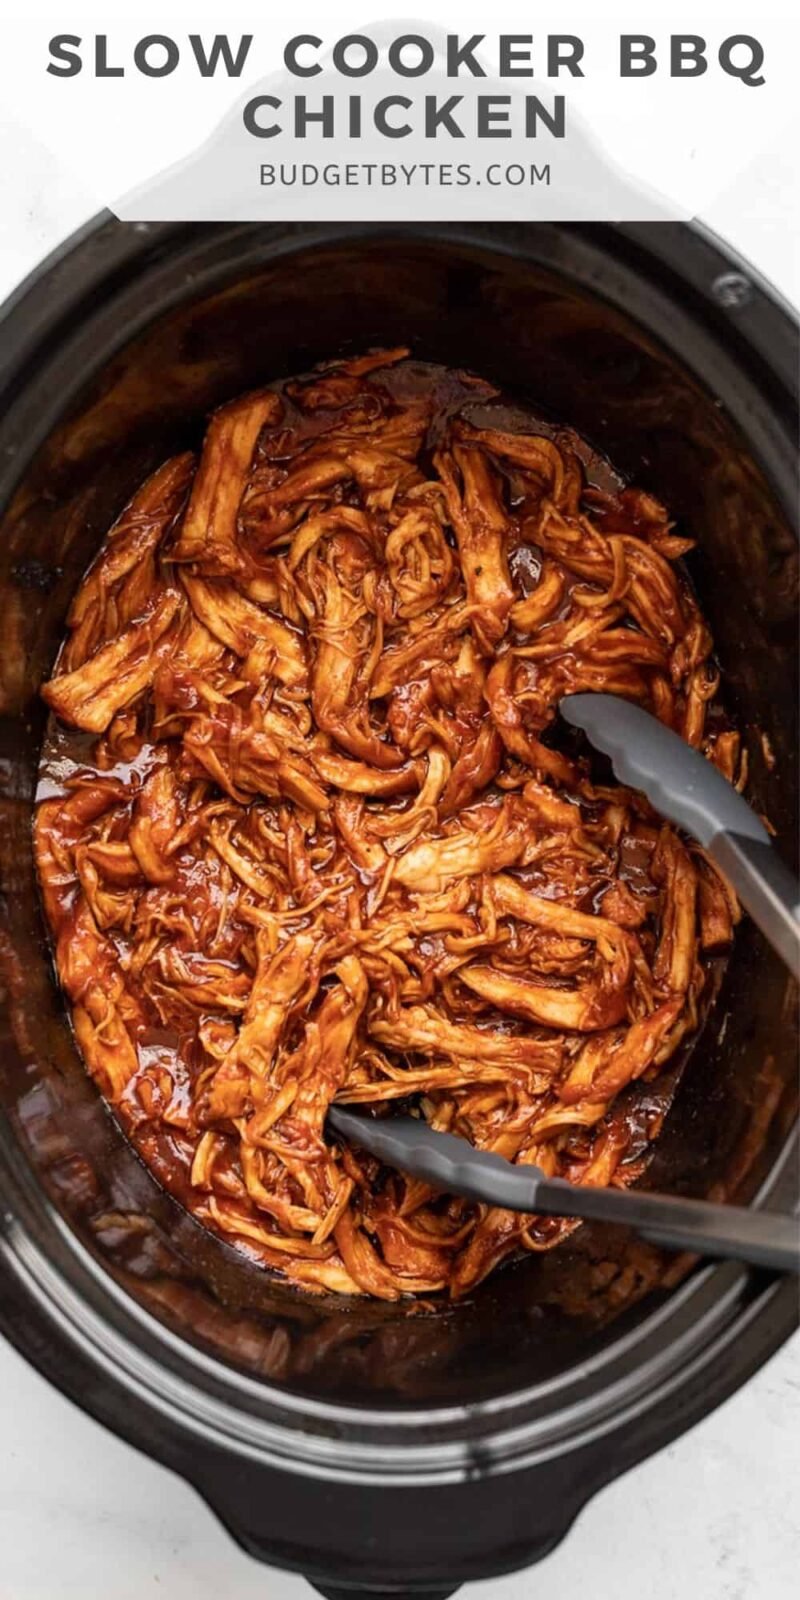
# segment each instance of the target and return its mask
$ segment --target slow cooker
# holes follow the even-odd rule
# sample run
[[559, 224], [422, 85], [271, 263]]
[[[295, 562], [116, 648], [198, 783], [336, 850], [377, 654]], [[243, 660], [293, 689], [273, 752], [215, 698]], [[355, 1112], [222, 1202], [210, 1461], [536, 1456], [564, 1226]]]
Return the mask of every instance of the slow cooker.
[[[141, 1164], [83, 1072], [56, 988], [30, 853], [32, 800], [45, 711], [36, 693], [53, 662], [72, 591], [107, 528], [143, 476], [170, 453], [198, 442], [208, 409], [241, 390], [353, 348], [409, 342], [418, 356], [480, 371], [538, 412], [568, 421], [638, 483], [660, 496], [698, 541], [688, 569], [716, 638], [729, 705], [748, 736], [751, 799], [768, 815], [791, 862], [797, 795], [796, 664], [796, 328], [787, 306], [705, 232], [681, 225], [122, 224], [105, 215], [52, 256], [7, 305], [0, 326], [0, 661], [2, 922], [0, 926], [3, 1050], [0, 1060], [0, 1327], [30, 1361], [91, 1414], [190, 1481], [252, 1556], [305, 1574], [325, 1595], [449, 1594], [463, 1581], [505, 1572], [545, 1556], [596, 1490], [687, 1428], [743, 1383], [797, 1324], [797, 1284], [749, 1269], [670, 1258], [619, 1229], [584, 1227], [562, 1249], [502, 1270], [463, 1303], [422, 1307], [304, 1296], [257, 1270], [195, 1224]], [[743, 923], [713, 1009], [693, 1050], [646, 1181], [656, 1187], [790, 1210], [796, 1202], [796, 998], [781, 966], [752, 925]]]

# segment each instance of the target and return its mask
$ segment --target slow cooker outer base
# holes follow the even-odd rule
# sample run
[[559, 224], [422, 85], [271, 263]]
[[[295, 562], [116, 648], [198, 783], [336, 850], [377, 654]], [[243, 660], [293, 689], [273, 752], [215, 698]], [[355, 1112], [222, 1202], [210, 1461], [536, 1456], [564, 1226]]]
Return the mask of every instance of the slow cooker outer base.
[[[313, 1587], [317, 1593], [323, 1596], [325, 1600], [398, 1600], [398, 1597], [408, 1593], [406, 1586], [380, 1589], [344, 1586], [329, 1586], [314, 1582]], [[456, 1588], [437, 1588], [416, 1591], [420, 1600], [449, 1600], [452, 1595], [457, 1592]]]

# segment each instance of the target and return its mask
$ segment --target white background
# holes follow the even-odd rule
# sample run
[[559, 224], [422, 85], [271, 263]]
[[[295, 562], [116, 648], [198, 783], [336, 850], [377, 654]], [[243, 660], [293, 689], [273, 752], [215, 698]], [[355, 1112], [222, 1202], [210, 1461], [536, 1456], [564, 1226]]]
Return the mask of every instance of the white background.
[[[99, 201], [110, 204], [198, 149], [238, 100], [280, 67], [284, 43], [293, 33], [316, 33], [323, 41], [320, 59], [338, 37], [387, 24], [393, 34], [442, 29], [462, 37], [483, 33], [482, 59], [495, 61], [497, 33], [532, 35], [534, 69], [542, 80], [547, 32], [575, 33], [585, 41], [584, 77], [537, 81], [546, 98], [563, 91], [568, 103], [566, 146], [544, 140], [525, 153], [554, 161], [553, 189], [502, 193], [514, 209], [560, 204], [565, 158], [581, 118], [599, 152], [635, 186], [654, 191], [677, 216], [739, 211], [738, 185], [755, 161], [768, 191], [781, 177], [782, 153], [800, 144], [797, 74], [800, 57], [800, 7], [795, 0], [587, 0], [552, 0], [549, 7], [514, 0], [304, 0], [292, 7], [274, 7], [247, 0], [116, 0], [112, 7], [100, 0], [11, 0], [0, 45], [0, 104], [8, 124], [1, 158], [13, 160], [17, 141], [34, 133], [73, 185], [81, 181], [95, 209]], [[240, 205], [236, 215], [250, 217], [249, 204], [274, 208], [273, 191], [257, 189], [255, 176], [260, 161], [358, 157], [360, 146], [322, 146], [312, 137], [302, 150], [286, 139], [264, 143], [247, 137], [225, 161], [228, 203]], [[254, 36], [240, 79], [200, 78], [186, 37], [195, 32], [206, 41], [223, 32], [236, 44], [243, 33]], [[719, 69], [719, 43], [736, 35], [754, 35], [764, 46], [763, 87], [748, 87]], [[180, 63], [173, 76], [144, 77], [131, 66], [135, 42], [153, 33], [167, 35], [180, 46]], [[335, 206], [337, 215], [374, 214], [402, 202], [401, 191], [322, 190], [308, 204]], [[621, 79], [618, 40], [622, 33], [648, 33], [657, 41], [658, 72], [647, 78]], [[696, 34], [706, 39], [708, 68], [704, 76], [672, 79], [667, 72], [669, 35]], [[47, 74], [48, 40], [59, 33], [79, 36], [84, 70], [68, 80]], [[453, 217], [456, 207], [498, 201], [485, 185], [481, 190], [438, 189], [434, 216]], [[125, 68], [123, 77], [95, 78], [93, 40], [105, 34], [110, 64]], [[436, 140], [425, 159], [447, 160], [478, 149]], [[294, 90], [317, 96], [321, 79], [294, 80]], [[402, 79], [391, 85], [422, 94], [427, 80]], [[337, 79], [338, 85], [368, 93], [371, 80]], [[403, 146], [384, 142], [383, 158], [403, 160]], [[493, 142], [481, 150], [503, 158], [505, 146]], [[504, 80], [503, 89], [520, 88], [520, 80]], [[424, 206], [426, 197], [417, 190], [411, 201]], [[285, 191], [287, 208], [296, 195]], [[247, 191], [236, 200], [240, 181]]]
[[[690, 1434], [604, 1491], [585, 1511], [565, 1544], [538, 1569], [470, 1587], [466, 1600], [522, 1600], [546, 1592], [563, 1600], [642, 1600], [795, 1600], [800, 1562], [800, 1524], [797, 1495], [800, 1478], [800, 1340], [796, 1338], [742, 1391]], [[311, 1594], [303, 1581], [258, 1566], [236, 1548], [192, 1490], [90, 1421], [39, 1378], [8, 1345], [0, 1344], [0, 1600], [226, 1600], [303, 1600]], [[0, 229], [0, 299], [41, 256], [92, 212], [92, 198], [45, 145], [0, 107], [0, 160], [4, 174]], [[797, 304], [800, 300], [796, 167], [780, 137], [753, 152], [733, 185], [705, 210], [708, 220]], [[644, 29], [646, 7], [638, 7], [630, 28]], [[65, 31], [71, 23], [66, 5], [57, 20]], [[739, 17], [730, 16], [727, 31], [739, 31]], [[741, 25], [758, 33], [751, 15]], [[560, 6], [557, 26], [569, 27]]]

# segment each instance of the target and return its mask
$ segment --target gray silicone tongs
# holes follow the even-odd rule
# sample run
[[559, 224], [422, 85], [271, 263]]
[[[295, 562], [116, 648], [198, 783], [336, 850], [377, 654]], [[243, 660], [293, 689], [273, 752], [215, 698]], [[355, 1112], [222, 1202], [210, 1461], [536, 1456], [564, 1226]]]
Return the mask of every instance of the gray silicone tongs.
[[[512, 1164], [497, 1155], [477, 1150], [464, 1139], [432, 1130], [425, 1121], [411, 1117], [373, 1118], [332, 1106], [328, 1112], [331, 1128], [339, 1135], [389, 1164], [448, 1192], [521, 1212], [621, 1223], [662, 1246], [796, 1273], [800, 1271], [800, 1222], [796, 1217], [634, 1190], [579, 1186], [545, 1175], [537, 1166]], [[563, 698], [559, 709], [568, 722], [584, 731], [594, 747], [609, 755], [617, 779], [644, 792], [655, 808], [698, 840], [730, 880], [750, 914], [795, 976], [800, 975], [800, 887], [778, 856], [760, 819], [713, 765], [645, 711], [613, 695], [581, 694]]]
[[615, 775], [623, 784], [643, 791], [656, 810], [697, 839], [729, 880], [748, 912], [794, 976], [800, 979], [800, 885], [781, 860], [764, 825], [754, 811], [712, 763], [647, 712], [619, 697], [602, 693], [583, 693], [562, 698], [559, 709], [566, 721], [584, 731], [592, 745], [610, 757]]
[[442, 1191], [524, 1213], [552, 1215], [616, 1223], [630, 1227], [647, 1240], [669, 1248], [720, 1258], [730, 1258], [781, 1271], [800, 1273], [800, 1219], [791, 1216], [630, 1189], [580, 1186], [563, 1179], [547, 1177], [536, 1165], [515, 1165], [496, 1154], [478, 1150], [463, 1138], [431, 1129], [426, 1121], [408, 1116], [374, 1118], [332, 1105], [327, 1116], [333, 1132], [399, 1170], [427, 1181]]

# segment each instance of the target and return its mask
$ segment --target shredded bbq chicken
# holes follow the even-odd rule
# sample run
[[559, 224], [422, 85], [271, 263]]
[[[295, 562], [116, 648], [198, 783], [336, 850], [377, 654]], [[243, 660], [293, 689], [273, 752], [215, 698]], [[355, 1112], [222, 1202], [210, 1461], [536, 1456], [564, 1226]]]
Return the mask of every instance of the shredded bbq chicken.
[[468, 1292], [506, 1257], [555, 1245], [578, 1224], [475, 1205], [389, 1171], [325, 1132], [332, 1100], [384, 1114], [408, 1109], [484, 1148], [584, 1184], [629, 1184], [640, 1176], [669, 1101], [657, 1093], [666, 1066], [697, 1030], [710, 989], [709, 960], [728, 946], [739, 909], [709, 861], [631, 792], [612, 783], [556, 719], [563, 693], [604, 689], [640, 702], [735, 778], [739, 738], [710, 706], [718, 688], [710, 634], [676, 562], [690, 547], [655, 499], [601, 472], [575, 434], [519, 420], [480, 379], [413, 362], [399, 349], [332, 364], [307, 377], [239, 398], [213, 415], [199, 456], [171, 459], [141, 487], [110, 532], [74, 600], [55, 675], [42, 691], [55, 716], [35, 824], [38, 869], [59, 972], [86, 1065], [145, 1159], [202, 1223], [304, 1289], [384, 1297]]

